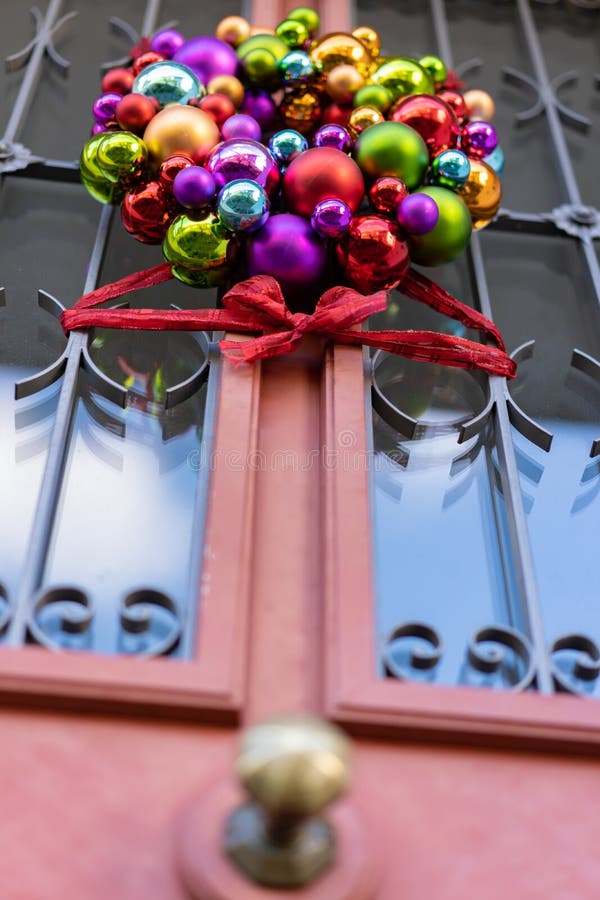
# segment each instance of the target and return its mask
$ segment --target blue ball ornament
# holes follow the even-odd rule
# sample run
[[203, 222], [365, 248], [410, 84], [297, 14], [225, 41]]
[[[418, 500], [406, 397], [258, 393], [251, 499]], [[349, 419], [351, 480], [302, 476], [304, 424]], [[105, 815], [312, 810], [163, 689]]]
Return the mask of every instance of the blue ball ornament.
[[206, 89], [196, 74], [189, 68], [181, 63], [165, 60], [146, 66], [137, 76], [132, 87], [132, 93], [139, 93], [157, 100], [162, 107], [172, 103], [187, 104], [189, 100], [201, 97], [206, 94]]
[[224, 186], [218, 195], [217, 212], [220, 219], [230, 230], [237, 232], [242, 231], [251, 232], [261, 228], [266, 222], [269, 217], [270, 209], [270, 203], [267, 193], [257, 182], [247, 179], [237, 179]]
[[497, 145], [495, 149], [487, 156], [483, 158], [483, 162], [492, 168], [497, 173], [499, 177], [502, 177], [504, 173], [505, 159], [504, 153], [500, 145]]
[[285, 129], [278, 132], [272, 136], [268, 143], [268, 147], [276, 161], [280, 169], [284, 169], [299, 155], [308, 149], [308, 142], [306, 138], [297, 131], [290, 129]]
[[461, 150], [455, 149], [448, 149], [440, 153], [433, 159], [431, 167], [431, 183], [438, 186], [456, 190], [462, 186], [467, 180], [470, 174], [471, 166], [469, 159]]
[[306, 53], [300, 50], [293, 50], [284, 56], [279, 63], [279, 68], [283, 83], [288, 86], [302, 84], [306, 84], [315, 73], [315, 66], [310, 56]]

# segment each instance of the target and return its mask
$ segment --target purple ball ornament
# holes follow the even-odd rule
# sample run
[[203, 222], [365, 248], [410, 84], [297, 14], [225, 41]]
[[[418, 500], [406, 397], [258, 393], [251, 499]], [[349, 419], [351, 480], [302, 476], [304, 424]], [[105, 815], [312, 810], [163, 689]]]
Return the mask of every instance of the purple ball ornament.
[[269, 93], [264, 90], [256, 90], [254, 91], [246, 91], [241, 109], [241, 113], [251, 116], [258, 122], [262, 130], [267, 130], [274, 121], [277, 111], [277, 106]]
[[150, 47], [152, 51], [160, 54], [166, 59], [172, 59], [176, 53], [185, 43], [185, 37], [178, 31], [174, 29], [165, 29], [156, 33], [152, 39]]
[[94, 136], [98, 134], [106, 132], [107, 130], [106, 126], [97, 122], [95, 122], [90, 132], [90, 136]]
[[315, 298], [310, 295], [323, 277], [326, 269], [327, 259], [327, 245], [314, 231], [307, 220], [297, 215], [285, 213], [270, 217], [264, 226], [249, 237], [246, 247], [248, 270], [250, 275], [264, 274], [272, 276], [278, 280], [287, 299], [297, 299], [304, 301], [303, 305], [307, 305]]
[[437, 224], [440, 215], [438, 206], [433, 198], [423, 193], [416, 193], [406, 197], [397, 207], [397, 220], [400, 226], [410, 235], [419, 236], [427, 234], [433, 230]]
[[235, 180], [251, 180], [256, 182], [264, 188], [269, 196], [273, 195], [279, 185], [279, 172], [277, 164], [274, 158], [267, 148], [257, 141], [248, 139], [235, 138], [218, 144], [211, 152], [206, 161], [205, 166], [212, 175], [219, 190], [226, 184]]
[[113, 92], [103, 94], [97, 98], [93, 105], [93, 115], [96, 123], [103, 125], [107, 122], [115, 119], [115, 113], [116, 107], [122, 98], [122, 95]]
[[311, 225], [318, 235], [324, 238], [336, 239], [346, 232], [350, 225], [352, 220], [352, 211], [348, 205], [341, 200], [333, 199], [326, 199], [321, 201], [316, 205], [311, 217]]
[[205, 35], [196, 37], [183, 44], [176, 52], [173, 57], [174, 61], [184, 64], [197, 74], [205, 85], [215, 77], [221, 75], [236, 75], [239, 61], [235, 50], [228, 44], [212, 36]]
[[200, 166], [190, 166], [179, 170], [173, 182], [173, 194], [178, 203], [189, 209], [202, 209], [211, 203], [216, 194], [216, 183], [210, 172]]
[[228, 140], [236, 138], [248, 139], [260, 141], [262, 132], [259, 123], [251, 116], [244, 114], [236, 114], [227, 119], [223, 124], [221, 130], [222, 136], [224, 140]]
[[331, 123], [324, 125], [317, 130], [314, 136], [313, 143], [315, 147], [332, 147], [345, 153], [349, 152], [352, 146], [352, 139], [348, 131], [340, 125]]
[[477, 159], [481, 159], [490, 154], [496, 149], [498, 142], [498, 138], [496, 130], [492, 124], [486, 121], [471, 121], [464, 126], [461, 133], [461, 149], [468, 156]]

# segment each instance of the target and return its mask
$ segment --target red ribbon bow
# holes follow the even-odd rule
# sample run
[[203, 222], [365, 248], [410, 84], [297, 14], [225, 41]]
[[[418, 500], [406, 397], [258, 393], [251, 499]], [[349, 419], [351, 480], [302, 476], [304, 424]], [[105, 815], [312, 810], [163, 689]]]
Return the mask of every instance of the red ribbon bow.
[[386, 309], [387, 295], [384, 291], [365, 296], [350, 288], [340, 286], [329, 289], [320, 297], [313, 314], [293, 313], [287, 308], [279, 283], [271, 276], [257, 275], [235, 285], [222, 297], [223, 309], [167, 310], [139, 309], [96, 309], [100, 304], [139, 289], [163, 282], [173, 277], [170, 265], [166, 263], [122, 279], [83, 296], [72, 309], [62, 312], [61, 323], [65, 331], [94, 327], [141, 330], [223, 330], [244, 333], [263, 333], [248, 342], [222, 340], [219, 345], [223, 355], [235, 364], [284, 355], [297, 347], [305, 334], [313, 333], [343, 344], [366, 345], [417, 360], [440, 363], [456, 367], [477, 369], [510, 378], [515, 376], [516, 364], [506, 353], [501, 335], [495, 325], [482, 314], [460, 302], [412, 268], [400, 286], [403, 292], [472, 328], [481, 331], [497, 345], [493, 347], [451, 335], [429, 331], [353, 330], [372, 315]]

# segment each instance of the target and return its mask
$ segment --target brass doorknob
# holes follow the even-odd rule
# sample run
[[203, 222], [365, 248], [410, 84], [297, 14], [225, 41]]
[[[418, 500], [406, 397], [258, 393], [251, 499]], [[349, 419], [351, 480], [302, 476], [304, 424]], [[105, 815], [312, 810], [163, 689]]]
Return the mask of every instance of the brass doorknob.
[[237, 776], [250, 798], [249, 802], [237, 808], [228, 819], [225, 842], [228, 855], [248, 877], [261, 884], [280, 887], [297, 887], [309, 883], [334, 860], [335, 838], [332, 828], [319, 814], [347, 788], [350, 772], [350, 742], [338, 728], [315, 718], [305, 717], [281, 717], [250, 728], [243, 734], [236, 765]]

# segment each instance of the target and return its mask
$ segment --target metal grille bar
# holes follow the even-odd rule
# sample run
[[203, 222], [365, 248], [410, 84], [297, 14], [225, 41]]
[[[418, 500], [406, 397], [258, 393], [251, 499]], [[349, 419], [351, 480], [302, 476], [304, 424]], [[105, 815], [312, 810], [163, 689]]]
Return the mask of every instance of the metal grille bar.
[[[508, 610], [511, 628], [521, 625], [532, 655], [536, 690], [548, 694], [556, 690], [576, 690], [556, 670], [552, 656], [558, 648], [579, 652], [577, 677], [588, 680], [597, 677], [596, 658], [598, 651], [593, 641], [578, 635], [559, 638], [549, 650], [540, 599], [511, 424], [546, 451], [550, 449], [552, 436], [523, 412], [509, 393], [504, 379], [492, 377], [489, 381], [489, 392], [493, 410], [494, 438], [499, 460], [499, 473], [518, 598], [518, 622], [512, 621], [514, 614]], [[563, 206], [548, 213], [534, 214], [503, 209], [489, 230], [506, 230], [573, 238], [577, 240], [596, 301], [600, 301], [600, 269], [593, 242], [600, 234], [600, 211], [583, 204], [565, 136], [561, 118], [584, 130], [590, 123], [557, 100], [556, 90], [571, 74], [550, 80], [529, 0], [516, 0], [515, 10], [532, 64], [535, 79], [513, 69], [504, 70], [506, 77], [535, 89], [539, 97], [530, 110], [519, 118], [524, 121], [538, 114], [546, 115], [551, 146], [560, 171], [565, 199]], [[416, 622], [398, 626], [388, 637], [383, 650], [384, 666], [390, 676], [407, 677], [407, 667], [394, 661], [394, 644], [408, 637], [412, 642], [410, 666], [426, 670], [437, 666], [442, 650], [442, 639], [435, 629], [424, 623]], [[494, 318], [480, 234], [474, 233], [467, 253], [475, 303], [486, 316]], [[430, 0], [429, 7], [438, 53], [452, 69], [454, 64], [448, 19], [448, 4], [443, 0]], [[509, 629], [482, 629], [475, 641], [485, 640], [511, 646], [518, 657], [518, 631], [506, 639]], [[469, 646], [469, 662], [481, 671], [493, 672], [500, 656], [476, 658], [473, 640]], [[462, 426], [459, 441], [481, 428], [482, 415]], [[531, 354], [532, 341], [514, 352], [515, 357], [524, 358]], [[574, 349], [572, 366], [584, 355], [596, 372], [597, 361]], [[524, 677], [513, 689], [526, 689], [531, 681]], [[589, 455], [595, 456], [599, 450], [596, 440]], [[414, 435], [417, 423], [413, 422], [413, 429], [402, 434]], [[384, 420], [394, 427], [392, 419], [383, 415]], [[382, 406], [378, 403], [375, 408], [381, 414]]]
[[[25, 557], [27, 561], [1, 628], [6, 644], [17, 647], [30, 640], [55, 649], [60, 647], [37, 622], [35, 616], [55, 601], [72, 606], [60, 612], [61, 628], [65, 633], [84, 633], [95, 617], [91, 602], [84, 591], [72, 588], [51, 589], [40, 596], [71, 443], [74, 421], [80, 397], [79, 384], [80, 368], [86, 369], [95, 389], [102, 395], [125, 408], [128, 392], [98, 369], [89, 351], [90, 334], [73, 332], [60, 358], [46, 369], [15, 385], [16, 399], [32, 395], [60, 379], [58, 398], [41, 484]], [[24, 49], [7, 60], [7, 69], [26, 67], [0, 146], [0, 175], [18, 174], [52, 180], [79, 181], [77, 162], [50, 160], [35, 155], [18, 141], [40, 79], [45, 53], [65, 74], [69, 65], [54, 48], [53, 41], [77, 13], [70, 13], [59, 18], [63, 0], [50, 0], [46, 15], [34, 12], [36, 35]], [[167, 632], [155, 640], [149, 636], [145, 643], [144, 656], [169, 653], [177, 646], [181, 655], [190, 656], [194, 645], [195, 617], [190, 614], [195, 605], [203, 533], [207, 486], [200, 474], [197, 481], [189, 573], [183, 604], [176, 603], [167, 595], [151, 588], [131, 592], [121, 603], [119, 614], [122, 633], [143, 633], [151, 627], [153, 615], [160, 610], [163, 618], [169, 621]], [[114, 208], [106, 205], [101, 211], [83, 291], [87, 293], [97, 287], [114, 217]], [[200, 369], [180, 383], [166, 389], [165, 406], [171, 408], [192, 396], [207, 378], [210, 344], [200, 335], [199, 342], [207, 359]], [[210, 441], [216, 400], [217, 376], [213, 365], [214, 376], [210, 379], [205, 410], [204, 449]], [[157, 30], [162, 0], [146, 0], [140, 35], [151, 34]], [[55, 316], [62, 311], [61, 302], [40, 290], [39, 305]], [[130, 38], [138, 39], [137, 31], [122, 23]]]

